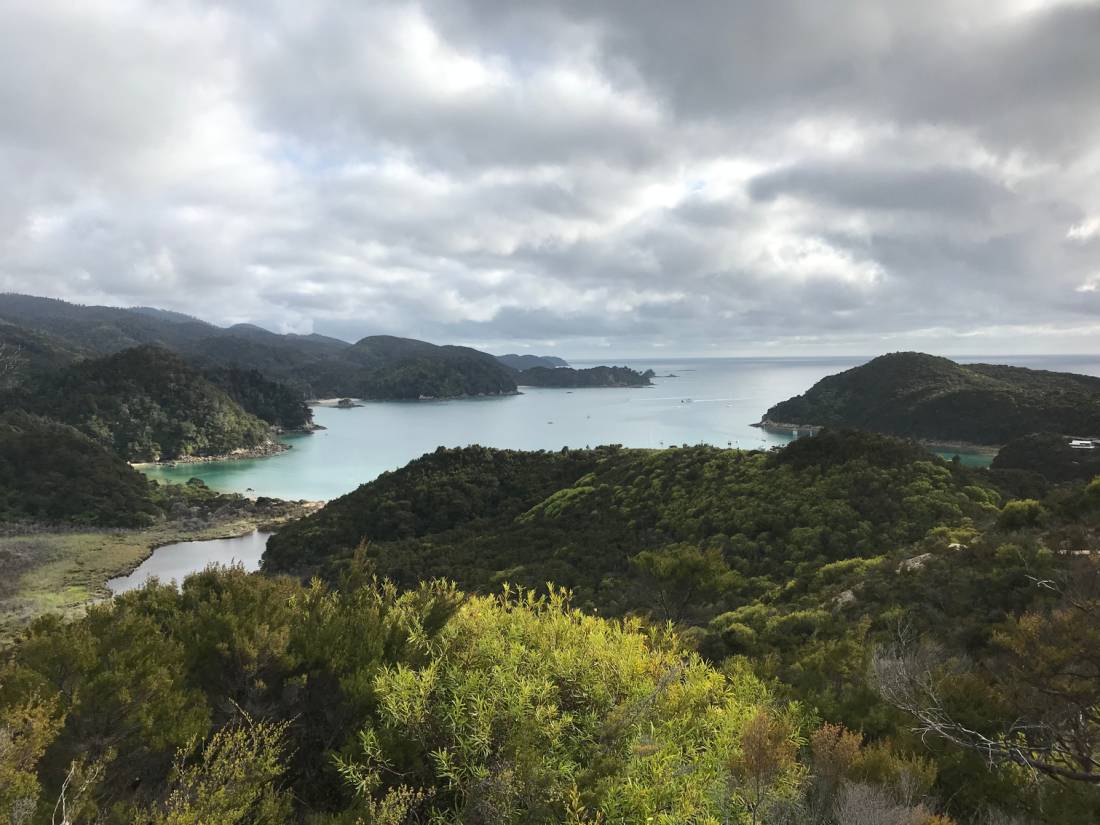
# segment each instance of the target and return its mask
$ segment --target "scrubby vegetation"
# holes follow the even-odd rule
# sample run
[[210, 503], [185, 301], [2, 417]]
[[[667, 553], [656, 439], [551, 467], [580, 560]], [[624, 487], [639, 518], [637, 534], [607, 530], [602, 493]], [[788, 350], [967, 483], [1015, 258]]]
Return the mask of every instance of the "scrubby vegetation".
[[998, 445], [1035, 432], [1089, 434], [1100, 433], [1100, 378], [991, 364], [958, 364], [945, 358], [909, 352], [881, 356], [864, 365], [823, 379], [802, 395], [777, 404], [766, 412], [764, 420], [784, 424], [855, 427], [910, 438]]
[[351, 575], [337, 590], [232, 571], [208, 571], [187, 579], [181, 592], [155, 583], [93, 610], [72, 625], [45, 618], [28, 630], [0, 669], [0, 725], [21, 747], [0, 753], [0, 812], [31, 822], [48, 821], [62, 794], [70, 822], [239, 823], [569, 822], [674, 823], [854, 822], [859, 814], [894, 814], [897, 822], [946, 823], [932, 794], [937, 768], [926, 758], [817, 720], [808, 707], [785, 701], [743, 667], [714, 668], [681, 647], [674, 636], [591, 616], [573, 609], [559, 592], [542, 599], [516, 592], [468, 599], [448, 585], [429, 582], [407, 592]]

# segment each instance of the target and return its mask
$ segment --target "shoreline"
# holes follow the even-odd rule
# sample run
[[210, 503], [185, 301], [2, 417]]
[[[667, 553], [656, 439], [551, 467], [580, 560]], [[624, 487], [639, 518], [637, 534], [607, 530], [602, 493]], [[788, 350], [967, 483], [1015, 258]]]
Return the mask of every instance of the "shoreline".
[[[229, 461], [262, 458], [277, 455], [292, 449], [292, 445], [287, 444], [277, 441], [271, 441], [260, 446], [249, 448], [240, 448], [225, 454], [206, 456], [186, 456], [162, 461], [140, 462], [129, 462], [131, 467], [138, 469], [161, 467], [173, 467], [178, 465], [197, 464], [221, 461]], [[302, 430], [283, 433], [284, 435], [309, 434], [314, 430]]]
[[[222, 524], [213, 524], [194, 532], [195, 537], [186, 537], [192, 533], [182, 528], [178, 536], [162, 536], [149, 543], [144, 554], [135, 561], [129, 562], [117, 572], [109, 576], [97, 587], [93, 587], [94, 601], [112, 598], [114, 594], [106, 587], [106, 581], [130, 575], [158, 550], [169, 545], [189, 542], [223, 540], [241, 538], [255, 532], [275, 533], [288, 523], [312, 514], [323, 508], [326, 502], [301, 500], [295, 501], [279, 499], [276, 507], [285, 509], [285, 512], [265, 515], [255, 514]], [[250, 498], [254, 503], [256, 498]]]
[[287, 523], [310, 514], [323, 506], [323, 502], [274, 500], [268, 504], [209, 519], [164, 521], [144, 528], [94, 528], [75, 525], [46, 525], [29, 522], [12, 526], [0, 534], [0, 549], [13, 553], [28, 563], [13, 570], [14, 586], [0, 598], [0, 649], [31, 621], [46, 613], [58, 613], [67, 619], [79, 615], [91, 605], [101, 603], [113, 595], [106, 586], [107, 580], [129, 575], [163, 546], [183, 542], [238, 538], [257, 530], [275, 532]]
[[[1004, 445], [994, 445], [957, 441], [906, 438], [934, 452], [953, 452], [994, 457]], [[814, 435], [824, 429], [825, 425], [796, 424], [784, 422], [776, 422], [765, 418], [751, 426], [769, 432], [783, 434], [801, 434]]]

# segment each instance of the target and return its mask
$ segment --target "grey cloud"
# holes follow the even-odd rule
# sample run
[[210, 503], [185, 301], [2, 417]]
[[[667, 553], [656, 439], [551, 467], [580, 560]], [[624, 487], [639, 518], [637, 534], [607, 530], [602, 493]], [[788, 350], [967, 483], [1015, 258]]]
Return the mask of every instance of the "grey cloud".
[[875, 167], [864, 163], [850, 162], [845, 164], [809, 165], [793, 166], [756, 177], [749, 184], [749, 194], [756, 200], [771, 200], [783, 195], [791, 195], [844, 208], [878, 210], [911, 210], [983, 216], [995, 205], [1008, 201], [1012, 196], [1005, 187], [970, 169], [942, 167], [925, 169]]
[[279, 329], [317, 330], [353, 340], [376, 331], [492, 346], [552, 346], [574, 356], [596, 348], [629, 352], [798, 351], [807, 342], [872, 351], [907, 340], [944, 347], [976, 330], [1041, 324], [1089, 329], [1080, 340], [1100, 343], [1097, 293], [1080, 289], [1100, 279], [1099, 232], [1069, 231], [1099, 221], [1100, 7], [1093, 3], [1022, 4], [1019, 0], [928, 0], [922, 3], [708, 0], [682, 4], [645, 0], [514, 2], [483, 0], [337, 2], [80, 4], [0, 2], [0, 189], [0, 287], [79, 300], [166, 306], [222, 322], [249, 320]]

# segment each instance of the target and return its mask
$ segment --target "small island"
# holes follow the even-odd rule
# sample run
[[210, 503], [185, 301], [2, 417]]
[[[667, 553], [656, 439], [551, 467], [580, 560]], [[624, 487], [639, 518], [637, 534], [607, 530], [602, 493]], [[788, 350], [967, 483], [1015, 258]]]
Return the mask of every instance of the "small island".
[[584, 369], [535, 367], [520, 372], [517, 377], [517, 384], [521, 386], [552, 388], [576, 388], [647, 387], [652, 385], [651, 379], [656, 376], [652, 370], [640, 372], [624, 366], [598, 366]]

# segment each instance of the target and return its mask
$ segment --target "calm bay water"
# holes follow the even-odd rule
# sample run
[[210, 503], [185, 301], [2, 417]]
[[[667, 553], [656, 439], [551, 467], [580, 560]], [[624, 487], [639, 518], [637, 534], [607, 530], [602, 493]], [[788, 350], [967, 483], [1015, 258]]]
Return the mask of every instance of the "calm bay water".
[[[269, 458], [149, 468], [147, 474], [160, 480], [182, 482], [196, 476], [218, 490], [293, 499], [329, 500], [441, 446], [453, 447], [473, 444], [526, 450], [572, 448], [618, 443], [632, 448], [704, 443], [750, 449], [786, 443], [790, 437], [766, 433], [751, 426], [773, 404], [804, 391], [822, 377], [864, 362], [865, 358], [776, 358], [772, 359], [682, 359], [573, 362], [577, 367], [611, 362], [658, 372], [653, 387], [638, 389], [578, 389], [573, 391], [523, 388], [521, 396], [420, 402], [369, 402], [355, 409], [315, 408], [315, 421], [328, 429], [285, 439], [293, 449]], [[988, 357], [977, 360], [1100, 375], [1100, 357]], [[963, 456], [969, 463], [981, 463], [982, 457]]]

